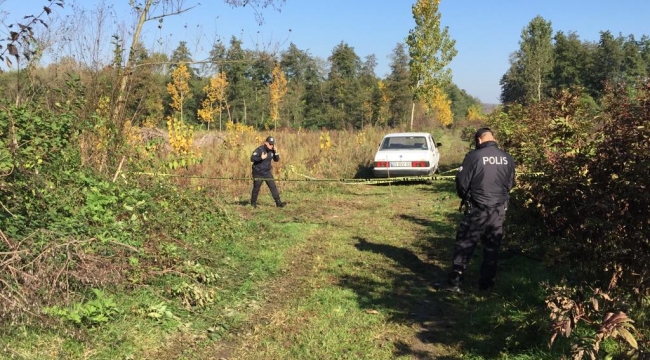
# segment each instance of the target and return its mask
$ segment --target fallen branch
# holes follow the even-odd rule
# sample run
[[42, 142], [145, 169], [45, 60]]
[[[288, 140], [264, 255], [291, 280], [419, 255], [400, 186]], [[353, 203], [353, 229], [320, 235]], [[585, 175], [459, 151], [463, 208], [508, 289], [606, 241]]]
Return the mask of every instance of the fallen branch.
[[120, 172], [122, 167], [125, 160], [125, 156], [123, 156], [116, 171], [112, 180], [112, 181], [114, 184]]
[[15, 216], [1, 201], [0, 203], [0, 207], [1, 205], [3, 209], [9, 214], [13, 217], [15, 217]]
[[134, 252], [138, 253], [141, 251], [133, 246], [126, 244], [115, 241], [109, 241], [110, 243], [124, 247]]

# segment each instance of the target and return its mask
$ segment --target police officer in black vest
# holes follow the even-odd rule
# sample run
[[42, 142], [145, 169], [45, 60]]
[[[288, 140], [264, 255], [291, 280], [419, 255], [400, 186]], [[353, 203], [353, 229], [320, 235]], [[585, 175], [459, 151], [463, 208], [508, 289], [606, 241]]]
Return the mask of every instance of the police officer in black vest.
[[254, 179], [251, 197], [251, 205], [256, 208], [258, 195], [262, 185], [262, 181], [266, 183], [270, 190], [277, 207], [284, 207], [285, 203], [280, 200], [280, 196], [273, 178], [271, 161], [279, 162], [279, 154], [275, 146], [275, 141], [273, 137], [269, 136], [265, 140], [264, 144], [255, 149], [250, 159], [252, 163], [252, 175]]
[[465, 211], [457, 231], [455, 248], [453, 254], [453, 267], [448, 279], [451, 291], [460, 292], [460, 286], [467, 265], [475, 248], [480, 240], [483, 246], [483, 257], [480, 273], [479, 290], [489, 290], [493, 287], [497, 269], [498, 252], [504, 233], [503, 228], [510, 191], [514, 187], [515, 171], [515, 164], [511, 155], [498, 148], [492, 132], [489, 128], [480, 128], [475, 135], [476, 148], [466, 155], [455, 179], [457, 193], [461, 199], [461, 208]]

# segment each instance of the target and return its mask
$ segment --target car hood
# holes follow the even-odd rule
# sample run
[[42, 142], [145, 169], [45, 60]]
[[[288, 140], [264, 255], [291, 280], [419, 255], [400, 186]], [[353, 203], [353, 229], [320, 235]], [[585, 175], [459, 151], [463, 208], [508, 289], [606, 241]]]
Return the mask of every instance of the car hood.
[[406, 151], [400, 150], [383, 150], [377, 152], [375, 156], [374, 161], [425, 161], [429, 159], [430, 152], [426, 150], [410, 150]]

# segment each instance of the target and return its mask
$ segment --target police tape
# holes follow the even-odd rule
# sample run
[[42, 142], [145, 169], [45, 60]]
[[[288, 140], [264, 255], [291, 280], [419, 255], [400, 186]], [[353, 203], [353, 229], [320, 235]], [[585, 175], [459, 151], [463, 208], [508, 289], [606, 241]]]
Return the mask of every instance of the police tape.
[[305, 176], [305, 178], [299, 179], [294, 179], [283, 177], [277, 178], [255, 177], [233, 177], [225, 176], [221, 177], [193, 175], [185, 175], [161, 173], [145, 172], [131, 172], [132, 175], [142, 175], [156, 177], [183, 178], [188, 179], [219, 180], [242, 181], [265, 181], [270, 180], [278, 182], [336, 182], [344, 184], [374, 184], [385, 183], [408, 182], [419, 182], [441, 180], [447, 180], [454, 179], [455, 175], [443, 176], [421, 176], [399, 177], [377, 178], [326, 178], [317, 178]]
[[[454, 171], [458, 171], [458, 168], [449, 170], [432, 175], [424, 176], [410, 176], [398, 177], [376, 178], [317, 178], [305, 175], [297, 172], [291, 167], [292, 173], [303, 178], [299, 179], [294, 179], [286, 177], [275, 178], [255, 177], [244, 177], [224, 176], [220, 177], [195, 175], [186, 175], [162, 173], [144, 172], [132, 172], [129, 174], [139, 175], [181, 178], [211, 180], [249, 181], [268, 181], [272, 180], [278, 182], [335, 182], [343, 184], [361, 184], [365, 185], [378, 184], [406, 183], [455, 180], [456, 175], [441, 175], [443, 174], [450, 173]], [[540, 176], [544, 173], [521, 173], [516, 175], [517, 177], [524, 176]]]

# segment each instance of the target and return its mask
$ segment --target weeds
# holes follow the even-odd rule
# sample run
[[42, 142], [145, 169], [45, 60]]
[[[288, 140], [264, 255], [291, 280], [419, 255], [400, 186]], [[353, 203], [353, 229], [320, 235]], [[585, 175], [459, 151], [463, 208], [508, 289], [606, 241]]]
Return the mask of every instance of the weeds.
[[42, 310], [45, 314], [61, 318], [66, 321], [69, 321], [77, 325], [93, 326], [100, 325], [107, 322], [120, 312], [115, 302], [111, 296], [105, 296], [101, 290], [96, 289], [92, 289], [95, 298], [91, 300], [81, 303], [76, 303], [68, 308], [61, 308], [57, 306], [46, 307]]
[[[29, 200], [43, 212], [2, 234], [0, 256], [0, 304], [5, 324], [20, 323], [23, 328], [5, 327], [6, 354], [62, 354], [69, 358], [85, 358], [90, 353], [101, 358], [197, 358], [216, 355], [221, 346], [240, 344], [230, 353], [246, 358], [406, 358], [434, 356], [451, 359], [555, 359], [567, 352], [567, 339], [559, 339], [550, 351], [542, 335], [550, 331], [544, 312], [545, 293], [539, 284], [553, 281], [541, 262], [520, 255], [531, 255], [523, 242], [510, 243], [510, 251], [505, 251], [496, 295], [485, 296], [470, 291], [466, 298], [454, 298], [435, 291], [430, 285], [444, 274], [457, 220], [453, 183], [385, 187], [345, 186], [334, 183], [277, 182], [290, 205], [280, 211], [261, 202], [259, 212], [242, 206], [250, 191], [250, 182], [210, 181], [206, 177], [250, 177], [250, 153], [267, 134], [234, 127], [230, 135], [215, 134], [213, 145], [201, 149], [205, 162], [173, 173], [200, 178], [174, 178], [173, 184], [163, 178], [134, 176], [128, 170], [114, 182], [86, 173], [71, 172], [46, 181], [56, 185], [41, 189], [43, 196]], [[369, 127], [360, 133], [346, 131], [314, 132], [279, 131], [274, 133], [283, 159], [274, 170], [277, 179], [360, 177], [369, 167], [376, 147], [386, 130]], [[438, 131], [435, 141], [442, 142], [442, 164], [450, 169], [459, 163], [468, 147], [453, 131]], [[600, 347], [613, 354], [621, 353], [609, 339], [603, 339]], [[526, 237], [540, 230], [519, 228], [511, 234]], [[478, 272], [476, 262], [467, 275]], [[514, 222], [529, 222], [524, 215]], [[39, 230], [25, 233], [33, 225]]]

